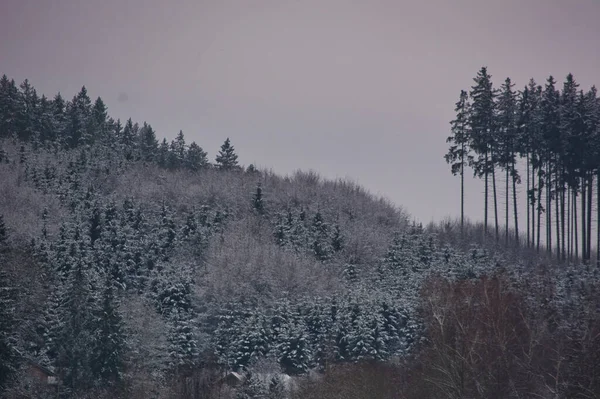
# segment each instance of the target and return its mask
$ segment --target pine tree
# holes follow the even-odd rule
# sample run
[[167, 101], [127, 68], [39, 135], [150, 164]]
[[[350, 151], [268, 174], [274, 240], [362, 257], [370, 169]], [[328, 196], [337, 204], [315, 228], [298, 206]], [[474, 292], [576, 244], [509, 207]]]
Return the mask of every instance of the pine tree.
[[170, 319], [171, 327], [168, 339], [170, 344], [169, 348], [170, 366], [174, 368], [190, 367], [197, 363], [199, 354], [197, 342], [193, 332], [192, 323], [188, 313], [181, 311], [174, 307], [170, 315]]
[[91, 363], [92, 356], [89, 349], [93, 347], [94, 327], [94, 321], [92, 316], [95, 312], [95, 296], [89, 270], [83, 258], [79, 257], [71, 271], [63, 297], [60, 317], [64, 320], [60, 334], [57, 364], [65, 371], [64, 379], [67, 386], [76, 389], [84, 388], [91, 385], [94, 378]]
[[67, 104], [66, 110], [67, 118], [67, 132], [66, 143], [69, 148], [75, 148], [83, 145], [92, 143], [92, 137], [88, 129], [91, 112], [91, 101], [84, 86], [77, 95], [75, 95], [71, 102]]
[[248, 317], [239, 325], [238, 332], [238, 336], [235, 338], [232, 346], [235, 348], [233, 355], [234, 359], [234, 365], [236, 369], [240, 369], [248, 367], [257, 360], [269, 354], [271, 337], [267, 327], [267, 323], [264, 317], [260, 314], [254, 313]]
[[2, 214], [0, 214], [0, 252], [7, 246], [8, 240], [8, 231], [4, 221], [4, 218]]
[[326, 261], [331, 258], [332, 253], [331, 240], [329, 232], [329, 225], [324, 220], [320, 212], [317, 211], [312, 221], [311, 228], [311, 249], [316, 258], [320, 261]]
[[185, 163], [185, 160], [187, 149], [185, 138], [183, 133], [180, 129], [180, 131], [174, 140], [171, 142], [170, 147], [169, 167], [173, 169], [177, 169], [183, 167]]
[[[572, 75], [569, 75], [564, 83], [559, 105], [560, 115], [560, 135], [564, 144], [562, 151], [561, 189], [562, 199], [561, 203], [562, 207], [561, 225], [562, 245], [560, 253], [562, 253], [562, 260], [566, 259], [566, 252], [571, 252], [570, 245], [566, 246], [565, 242], [569, 237], [565, 237], [565, 223], [566, 223], [564, 211], [565, 185], [573, 192], [578, 190], [578, 175], [582, 168], [582, 159], [581, 154], [585, 153], [585, 132], [579, 128], [578, 102], [577, 85]], [[567, 193], [566, 197], [571, 197]]]
[[117, 381], [121, 379], [124, 368], [124, 354], [126, 347], [126, 339], [123, 320], [119, 312], [117, 299], [114, 293], [113, 283], [110, 274], [107, 274], [102, 295], [102, 302], [97, 312], [96, 319], [97, 326], [94, 336], [91, 364], [92, 370], [96, 376], [105, 381]]
[[164, 168], [170, 167], [169, 166], [170, 158], [169, 145], [165, 137], [163, 140], [160, 144], [157, 151], [157, 159], [158, 165]]
[[135, 160], [137, 151], [136, 144], [136, 134], [134, 124], [130, 117], [126, 122], [120, 137], [121, 150], [122, 150], [126, 160]]
[[495, 160], [495, 128], [494, 124], [495, 118], [495, 94], [491, 79], [486, 67], [482, 67], [474, 79], [475, 85], [471, 87], [470, 96], [472, 100], [471, 104], [470, 125], [470, 146], [476, 154], [478, 158], [473, 158], [472, 164], [476, 176], [480, 177], [484, 177], [485, 182], [484, 203], [484, 234], [487, 235], [488, 231], [488, 212], [489, 190], [489, 175], [494, 172], [495, 168], [494, 164]]
[[145, 122], [139, 132], [139, 145], [140, 153], [142, 160], [149, 162], [150, 161], [155, 161], [158, 149], [158, 143], [155, 132], [151, 126]]
[[37, 129], [36, 116], [39, 100], [36, 91], [26, 78], [20, 85], [18, 115], [18, 134], [19, 138], [25, 141], [33, 140], [39, 133]]
[[509, 238], [509, 208], [510, 202], [509, 197], [510, 191], [509, 184], [512, 178], [514, 217], [516, 235], [515, 239], [518, 244], [518, 221], [516, 193], [516, 183], [521, 180], [515, 167], [516, 163], [517, 143], [517, 108], [516, 95], [513, 90], [514, 85], [508, 77], [501, 88], [497, 100], [497, 115], [498, 153], [498, 163], [501, 168], [505, 170], [505, 207], [506, 211], [505, 216], [505, 245], [508, 246]]
[[63, 148], [67, 146], [67, 131], [66, 133], [67, 126], [66, 103], [59, 92], [52, 100], [52, 108], [53, 118], [55, 126], [56, 131], [56, 135], [54, 143], [55, 148]]
[[57, 127], [53, 116], [52, 103], [46, 96], [42, 95], [40, 99], [37, 116], [40, 141], [47, 145], [51, 143], [55, 142], [56, 138], [57, 131]]
[[345, 242], [345, 238], [341, 231], [339, 223], [336, 223], [334, 226], [333, 235], [331, 241], [331, 247], [334, 252], [340, 252], [344, 248]]
[[216, 158], [216, 164], [220, 169], [225, 170], [235, 169], [238, 165], [237, 159], [238, 157], [233, 146], [231, 145], [229, 137], [227, 138], [221, 147], [220, 151]]
[[257, 185], [256, 190], [254, 194], [252, 199], [252, 203], [253, 207], [259, 215], [263, 215], [265, 211], [264, 199], [263, 198], [262, 188], [260, 182]]
[[[15, 292], [9, 281], [8, 276], [3, 270], [0, 270], [0, 393], [2, 393], [10, 377], [16, 370], [18, 358], [18, 353], [15, 347], [14, 332], [16, 323], [14, 310], [15, 296]], [[3, 260], [0, 254], [0, 262], [3, 262]]]
[[199, 145], [192, 141], [186, 153], [185, 162], [186, 168], [193, 171], [197, 171], [208, 166], [209, 162], [208, 161], [207, 154]]
[[108, 133], [108, 119], [107, 108], [103, 100], [98, 96], [92, 107], [91, 114], [89, 121], [89, 128], [92, 138], [92, 142], [99, 142], [104, 144], [108, 144], [110, 137]]
[[19, 121], [21, 105], [19, 90], [13, 78], [10, 81], [4, 74], [1, 80], [0, 78], [0, 110], [2, 117], [0, 120], [0, 137], [8, 138], [12, 137], [18, 133], [19, 127], [18, 125]]
[[470, 105], [468, 101], [468, 92], [461, 90], [460, 98], [455, 107], [456, 119], [451, 122], [451, 127], [452, 135], [447, 138], [446, 142], [451, 144], [447, 154], [445, 156], [446, 162], [451, 164], [451, 171], [453, 175], [460, 175], [461, 183], [461, 234], [464, 234], [464, 169], [467, 163], [471, 158], [469, 144], [469, 113]]
[[309, 364], [312, 357], [312, 352], [309, 346], [309, 337], [307, 336], [305, 324], [298, 322], [291, 322], [284, 326], [283, 330], [278, 338], [277, 350], [278, 360], [281, 366], [286, 373], [291, 375], [300, 374], [308, 370]]
[[559, 93], [555, 88], [555, 80], [551, 75], [547, 80], [542, 96], [541, 107], [542, 117], [543, 137], [546, 144], [546, 153], [544, 159], [546, 166], [546, 239], [547, 252], [551, 253], [552, 249], [552, 200], [557, 194], [556, 186], [558, 173], [560, 169], [558, 156], [562, 150], [563, 146], [559, 128]]

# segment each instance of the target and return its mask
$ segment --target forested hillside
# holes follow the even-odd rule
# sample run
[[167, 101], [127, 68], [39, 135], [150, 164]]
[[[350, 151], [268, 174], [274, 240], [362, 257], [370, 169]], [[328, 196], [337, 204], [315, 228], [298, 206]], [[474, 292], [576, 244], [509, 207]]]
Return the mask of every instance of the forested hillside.
[[[214, 158], [180, 132], [173, 141], [160, 140], [150, 124], [111, 119], [101, 98], [92, 102], [84, 87], [72, 100], [39, 96], [27, 80], [19, 86], [5, 76], [0, 81], [0, 388], [8, 398], [76, 397], [179, 398], [205, 397], [266, 398], [413, 398], [594, 397], [600, 394], [600, 282], [597, 268], [573, 262], [559, 265], [499, 250], [497, 245], [469, 243], [457, 222], [423, 228], [401, 210], [350, 182], [323, 180], [315, 172], [299, 172], [286, 177], [240, 164], [233, 144], [227, 138]], [[220, 379], [231, 370], [245, 376], [244, 384], [232, 389]], [[32, 364], [55, 376], [59, 383], [51, 386], [30, 373]], [[283, 373], [294, 378], [294, 390], [285, 389], [277, 376]]]

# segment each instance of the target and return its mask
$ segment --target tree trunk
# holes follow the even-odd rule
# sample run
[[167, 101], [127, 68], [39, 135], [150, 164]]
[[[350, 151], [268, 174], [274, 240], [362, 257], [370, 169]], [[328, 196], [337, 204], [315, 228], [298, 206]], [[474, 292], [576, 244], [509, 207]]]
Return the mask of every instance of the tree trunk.
[[531, 193], [529, 191], [529, 153], [528, 151], [526, 161], [525, 161], [527, 165], [527, 197], [527, 229], [527, 248], [531, 247], [530, 246], [531, 233], [530, 232], [531, 221], [529, 220], [531, 212], [529, 212], [529, 204], [531, 203], [531, 199], [530, 197]]
[[513, 161], [512, 167], [513, 189], [513, 203], [514, 219], [515, 237], [516, 245], [520, 247], [519, 238], [518, 214], [517, 198], [516, 185], [516, 180], [515, 161]]
[[561, 237], [562, 235], [561, 244], [562, 244], [561, 251], [562, 260], [565, 261], [566, 259], [566, 252], [565, 221], [566, 223], [565, 216], [565, 202], [566, 198], [565, 197], [566, 193], [565, 176], [566, 171], [564, 165], [562, 169], [561, 186]]
[[569, 186], [567, 189], [567, 258], [569, 262], [571, 262], [572, 250], [572, 224], [571, 201], [571, 189]]
[[536, 223], [535, 222], [535, 211], [536, 199], [535, 195], [536, 191], [535, 180], [535, 169], [532, 164], [531, 179], [531, 204], [528, 203], [528, 211], [529, 209], [529, 204], [531, 207], [531, 212], [530, 210], [531, 216], [531, 247], [534, 248], [535, 246], [535, 239], [536, 235], [535, 230]]
[[552, 254], [552, 201], [551, 194], [552, 196], [551, 187], [551, 164], [549, 160], [547, 170], [546, 193], [546, 249], [547, 253]]
[[582, 240], [582, 260], [585, 264], [586, 260], [587, 248], [586, 249], [587, 240], [586, 233], [587, 235], [586, 220], [586, 181], [585, 177], [582, 177], [581, 182], [582, 191], [581, 200], [581, 226], [582, 232], [581, 236]]
[[541, 215], [542, 207], [541, 209], [542, 190], [543, 178], [541, 174], [541, 167], [538, 173], [538, 191], [537, 214], [537, 252], [539, 253], [540, 249], [541, 227]]
[[586, 234], [587, 240], [587, 245], [586, 243], [587, 253], [586, 258], [589, 264], [591, 260], [591, 245], [592, 239], [591, 235], [592, 231], [591, 227], [592, 225], [592, 215], [593, 193], [593, 174], [589, 172], [589, 179], [587, 191], [588, 195], [587, 206], [587, 236]]
[[465, 147], [464, 142], [461, 146], [461, 238], [464, 238], [464, 159]]
[[596, 259], [596, 263], [597, 267], [600, 267], [600, 168], [598, 168], [597, 171], [596, 181], [597, 185], [597, 199], [596, 197], [597, 205], [596, 213], [597, 217], [597, 238]]
[[577, 202], [577, 190], [576, 188], [573, 192], [573, 221], [574, 225], [573, 229], [574, 239], [575, 262], [578, 262], [579, 256], [579, 250], [578, 233], [578, 229]]
[[558, 169], [557, 167], [555, 177], [555, 216], [556, 238], [556, 246], [557, 260], [561, 260], [561, 244], [560, 239], [561, 241], [560, 232], [561, 234], [560, 227], [560, 215], [559, 211], [560, 199], [560, 187]]
[[509, 176], [509, 169], [507, 165], [506, 170], [505, 179], [506, 177], [505, 187], [505, 239], [505, 246], [508, 247], [509, 231]]
[[489, 186], [489, 181], [488, 158], [488, 154], [486, 150], [485, 157], [485, 166], [484, 164], [485, 170], [484, 172], [485, 176], [485, 183], [484, 206], [484, 239], [488, 238], [487, 237], [488, 231], [488, 208]]
[[495, 227], [496, 241], [500, 240], [499, 239], [499, 225], [498, 214], [497, 193], [495, 167], [494, 160], [494, 156], [492, 152], [492, 177], [494, 208], [495, 223]]

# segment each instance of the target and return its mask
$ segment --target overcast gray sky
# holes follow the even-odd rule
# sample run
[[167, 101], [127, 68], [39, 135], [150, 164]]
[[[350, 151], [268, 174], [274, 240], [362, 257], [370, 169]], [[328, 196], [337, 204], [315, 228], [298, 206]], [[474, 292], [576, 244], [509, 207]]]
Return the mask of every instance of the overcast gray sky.
[[[366, 0], [362, 1], [344, 0], [211, 0], [3, 0], [0, 15], [0, 73], [20, 81], [28, 77], [39, 92], [50, 96], [60, 91], [69, 99], [85, 84], [91, 97], [102, 96], [112, 116], [150, 122], [161, 137], [173, 138], [181, 128], [189, 142], [195, 139], [213, 158], [221, 143], [229, 135], [244, 165], [254, 163], [284, 175], [298, 169], [313, 169], [330, 178], [347, 177], [401, 205], [423, 223], [459, 214], [459, 180], [451, 175], [443, 159], [454, 106], [461, 89], [468, 89], [479, 67], [487, 65], [497, 86], [509, 75], [520, 89], [533, 76], [540, 84], [552, 73], [561, 84], [570, 71], [584, 89], [600, 82], [600, 0]], [[482, 218], [482, 182], [468, 182], [467, 213], [473, 219]]]

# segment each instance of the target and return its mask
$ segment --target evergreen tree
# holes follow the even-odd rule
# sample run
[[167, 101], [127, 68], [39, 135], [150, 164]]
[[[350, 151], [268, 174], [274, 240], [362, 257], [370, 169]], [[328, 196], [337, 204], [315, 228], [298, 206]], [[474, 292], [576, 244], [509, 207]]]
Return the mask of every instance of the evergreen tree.
[[136, 145], [136, 134], [134, 124], [130, 117], [126, 122], [126, 123], [120, 136], [120, 140], [121, 148], [125, 156], [125, 160], [135, 160], [137, 150]]
[[170, 315], [170, 319], [171, 327], [168, 339], [169, 341], [169, 348], [170, 366], [174, 368], [191, 367], [198, 361], [199, 352], [197, 342], [193, 332], [192, 323], [188, 313], [181, 311], [174, 307]]
[[96, 318], [97, 327], [94, 337], [91, 362], [92, 370], [96, 376], [105, 381], [117, 381], [121, 379], [124, 366], [124, 352], [126, 348], [126, 340], [123, 321], [118, 309], [118, 303], [114, 291], [111, 275], [107, 274], [102, 296], [102, 303], [98, 310]]
[[307, 371], [312, 357], [312, 352], [309, 346], [309, 338], [306, 332], [306, 328], [303, 323], [299, 322], [291, 322], [285, 325], [278, 338], [277, 350], [278, 360], [281, 366], [286, 373], [291, 375], [300, 374]]
[[253, 207], [259, 215], [263, 215], [265, 211], [264, 201], [263, 199], [262, 188], [260, 182], [257, 185], [255, 194], [253, 195], [252, 202]]
[[[550, 76], [547, 80], [542, 94], [541, 107], [543, 138], [545, 145], [545, 153], [543, 158], [546, 166], [545, 176], [546, 198], [546, 245], [548, 253], [552, 253], [552, 201], [558, 193], [560, 165], [564, 145], [560, 130], [559, 113], [559, 109], [560, 99], [558, 90], [556, 90], [554, 77]], [[559, 223], [558, 216], [555, 222]]]
[[488, 211], [489, 189], [489, 175], [494, 173], [495, 149], [495, 99], [496, 95], [492, 84], [491, 77], [488, 73], [486, 67], [482, 67], [474, 79], [475, 85], [471, 87], [470, 96], [472, 100], [471, 104], [470, 123], [470, 146], [476, 154], [478, 158], [473, 158], [472, 164], [476, 176], [480, 177], [484, 177], [485, 182], [484, 203], [484, 234], [488, 234]]
[[[578, 85], [571, 74], [569, 74], [563, 86], [563, 90], [561, 95], [559, 108], [560, 112], [560, 134], [564, 147], [562, 150], [561, 165], [561, 204], [562, 208], [561, 223], [561, 233], [562, 237], [560, 251], [561, 257], [564, 261], [567, 256], [567, 252], [571, 254], [570, 241], [570, 237], [565, 237], [565, 223], [569, 223], [570, 221], [565, 220], [564, 208], [565, 196], [569, 199], [572, 197], [565, 191], [565, 185], [568, 187], [570, 192], [577, 192], [579, 185], [578, 179], [583, 168], [584, 159], [580, 156], [586, 152], [585, 147], [589, 144], [586, 142], [585, 131], [579, 127], [583, 127], [579, 124], [580, 119], [578, 107], [578, 96], [577, 89]], [[564, 242], [569, 240], [569, 246]]]
[[320, 261], [325, 261], [330, 259], [332, 253], [331, 240], [329, 233], [329, 225], [324, 220], [320, 212], [318, 210], [313, 219], [311, 226], [311, 249], [316, 258]]
[[67, 104], [66, 110], [67, 118], [67, 132], [66, 143], [69, 148], [73, 148], [87, 144], [91, 144], [93, 138], [88, 130], [89, 124], [89, 120], [91, 113], [91, 101], [84, 86], [77, 95], [75, 95], [71, 102]]
[[158, 142], [156, 138], [156, 134], [150, 125], [145, 122], [139, 131], [139, 147], [140, 153], [142, 160], [147, 161], [153, 161], [156, 159], [158, 148]]
[[64, 328], [62, 314], [62, 298], [64, 298], [64, 287], [58, 278], [46, 302], [42, 321], [41, 334], [44, 342], [43, 351], [44, 356], [51, 365], [56, 363], [60, 347], [61, 332]]
[[37, 118], [39, 132], [40, 142], [46, 144], [55, 142], [57, 131], [57, 127], [53, 115], [52, 102], [48, 100], [47, 96], [42, 95], [40, 99]]
[[2, 117], [0, 120], [0, 137], [9, 138], [17, 134], [19, 128], [18, 126], [20, 114], [20, 108], [21, 104], [19, 90], [13, 78], [10, 81], [4, 74], [1, 80], [0, 78], [0, 110]]
[[92, 355], [89, 349], [94, 347], [94, 320], [92, 316], [95, 312], [95, 294], [89, 274], [89, 270], [83, 259], [80, 256], [72, 268], [62, 302], [61, 317], [64, 321], [60, 333], [57, 365], [63, 369], [65, 373], [64, 379], [67, 386], [74, 389], [84, 389], [92, 384], [93, 379], [92, 362]]
[[193, 171], [197, 171], [208, 166], [209, 162], [208, 161], [207, 154], [199, 145], [194, 142], [192, 142], [189, 146], [185, 156], [185, 165], [188, 169]]
[[108, 117], [107, 108], [105, 104], [101, 98], [97, 97], [92, 107], [91, 114], [89, 121], [89, 128], [93, 143], [97, 141], [106, 144], [110, 137], [108, 134]]
[[[9, 281], [8, 276], [3, 270], [0, 270], [0, 393], [2, 393], [10, 377], [16, 370], [18, 358], [18, 353], [15, 347], [14, 330], [16, 325], [14, 308], [15, 298], [15, 292]], [[0, 262], [4, 261], [0, 256]]]
[[2, 214], [0, 214], [0, 252], [7, 246], [8, 240], [8, 231], [4, 221], [4, 218]]
[[233, 364], [236, 369], [248, 368], [252, 363], [268, 354], [271, 338], [267, 327], [267, 323], [265, 319], [261, 314], [253, 313], [243, 321], [238, 330], [238, 337], [234, 338], [233, 343], [234, 351], [233, 355], [234, 359]]
[[53, 118], [55, 126], [56, 131], [56, 135], [54, 144], [56, 148], [63, 148], [67, 146], [67, 119], [66, 110], [67, 106], [65, 102], [60, 93], [59, 93], [52, 99], [52, 106]]
[[333, 234], [331, 242], [331, 246], [334, 252], [340, 252], [344, 247], [345, 242], [345, 238], [342, 233], [340, 227], [339, 223], [336, 223], [334, 226]]
[[233, 146], [231, 145], [229, 137], [227, 138], [221, 147], [220, 151], [216, 158], [216, 164], [220, 169], [225, 170], [235, 169], [238, 165], [237, 159], [238, 157]]
[[171, 168], [176, 169], [183, 167], [185, 163], [187, 148], [183, 132], [180, 130], [174, 141], [173, 139], [170, 145], [170, 159], [169, 163]]
[[35, 139], [39, 132], [37, 128], [37, 122], [36, 117], [39, 100], [36, 91], [26, 78], [20, 86], [18, 112], [18, 120], [17, 125], [18, 131], [18, 135], [21, 140], [27, 141]]
[[445, 157], [446, 162], [451, 164], [451, 171], [453, 175], [460, 174], [461, 184], [461, 234], [464, 234], [464, 169], [468, 161], [472, 162], [472, 158], [469, 153], [470, 152], [469, 145], [469, 111], [470, 105], [468, 99], [468, 92], [461, 90], [460, 98], [455, 107], [456, 119], [451, 122], [451, 126], [452, 136], [448, 137], [446, 141], [451, 145]]
[[157, 151], [157, 159], [158, 165], [164, 168], [170, 167], [169, 166], [170, 158], [169, 145], [165, 137], [163, 140], [160, 144]]
[[509, 239], [509, 205], [510, 183], [512, 179], [515, 233], [515, 239], [517, 243], [519, 239], [518, 232], [518, 223], [516, 183], [521, 181], [516, 168], [516, 160], [518, 139], [517, 132], [517, 101], [510, 78], [507, 78], [501, 88], [497, 100], [497, 114], [498, 154], [498, 165], [506, 171], [505, 180], [506, 185], [505, 192], [505, 244], [508, 245]]

